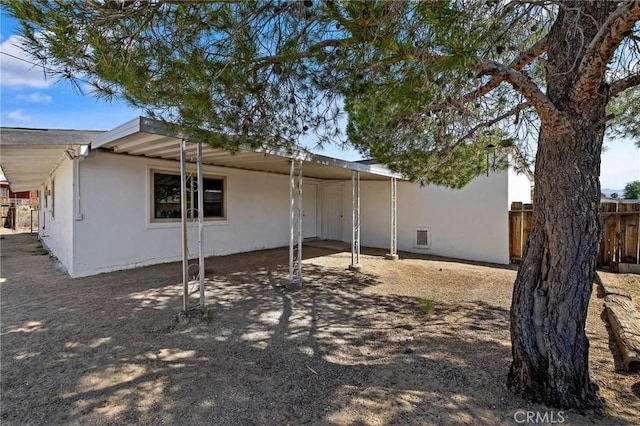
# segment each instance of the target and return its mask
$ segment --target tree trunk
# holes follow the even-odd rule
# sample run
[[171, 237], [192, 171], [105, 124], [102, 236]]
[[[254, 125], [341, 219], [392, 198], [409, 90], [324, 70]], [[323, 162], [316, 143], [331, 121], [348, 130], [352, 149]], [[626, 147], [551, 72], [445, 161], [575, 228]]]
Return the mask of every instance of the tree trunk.
[[585, 51], [584, 40], [595, 34], [597, 26], [577, 10], [568, 9], [560, 12], [550, 33], [547, 66], [547, 95], [562, 114], [560, 122], [542, 123], [536, 160], [533, 220], [530, 234], [514, 287], [511, 312], [512, 363], [508, 378], [510, 388], [533, 400], [561, 408], [593, 408], [601, 405], [596, 386], [589, 379], [588, 356], [589, 343], [584, 330], [595, 270], [600, 232], [599, 211], [600, 189], [600, 156], [604, 134], [605, 108], [607, 100], [605, 83], [596, 82], [596, 87], [600, 87], [598, 96], [580, 104], [572, 103], [570, 95], [577, 79], [576, 67]]
[[543, 131], [540, 138], [535, 180], [533, 221], [530, 235], [514, 288], [511, 312], [511, 325], [513, 360], [509, 376], [509, 386], [536, 401], [563, 408], [587, 408], [599, 405], [595, 387], [589, 380], [588, 357], [588, 341], [584, 330], [594, 275], [600, 228], [598, 216], [598, 207], [600, 194], [599, 177], [600, 154], [585, 145], [600, 146], [603, 136], [584, 131], [581, 136]]

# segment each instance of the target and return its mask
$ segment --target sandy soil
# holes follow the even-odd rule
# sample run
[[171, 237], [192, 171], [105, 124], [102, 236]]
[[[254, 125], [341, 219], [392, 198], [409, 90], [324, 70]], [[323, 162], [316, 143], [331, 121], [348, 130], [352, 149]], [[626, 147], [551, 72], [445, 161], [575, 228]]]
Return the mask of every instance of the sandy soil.
[[[508, 312], [515, 269], [406, 255], [399, 261], [385, 261], [377, 250], [364, 252], [362, 274], [346, 271], [351, 255], [319, 248], [306, 248], [304, 267], [306, 289], [290, 293], [279, 286], [285, 278], [287, 251], [280, 249], [208, 259], [208, 295], [214, 318], [208, 323], [181, 325], [174, 321], [181, 306], [180, 265], [168, 264], [71, 280], [42, 249], [33, 235], [5, 235], [1, 242], [1, 424], [83, 424], [348, 425], [515, 424], [514, 415], [522, 420], [522, 411], [535, 411], [564, 424], [635, 424], [640, 420], [640, 376], [627, 374], [602, 318], [602, 301], [594, 292], [587, 325], [591, 346], [591, 374], [606, 402], [605, 411], [580, 413], [532, 404], [511, 394], [504, 385], [510, 359]], [[433, 300], [433, 313], [424, 314], [419, 299]], [[629, 284], [640, 286], [638, 276], [629, 276]]]

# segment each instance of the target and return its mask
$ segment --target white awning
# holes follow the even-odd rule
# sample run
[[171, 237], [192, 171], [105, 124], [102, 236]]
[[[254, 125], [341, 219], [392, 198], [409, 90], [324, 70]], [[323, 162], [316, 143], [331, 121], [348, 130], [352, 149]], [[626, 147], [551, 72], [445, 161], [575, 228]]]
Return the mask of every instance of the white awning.
[[12, 190], [16, 192], [37, 189], [47, 178], [49, 174], [63, 157], [67, 150], [76, 150], [83, 146], [88, 146], [92, 139], [104, 132], [96, 131], [61, 130], [11, 128], [1, 128], [0, 133], [0, 164], [4, 174]]
[[[5, 128], [0, 129], [0, 165], [13, 191], [23, 191], [37, 189], [65, 156], [68, 149], [77, 150], [83, 146], [90, 146], [92, 150], [99, 149], [121, 154], [179, 161], [181, 136], [170, 133], [161, 122], [143, 117], [139, 117], [109, 131], [53, 130], [43, 129]], [[326, 180], [351, 180], [351, 171], [359, 171], [362, 180], [387, 180], [392, 177], [403, 179], [401, 175], [392, 172], [381, 166], [351, 162], [298, 150], [293, 154], [283, 151], [241, 149], [237, 154], [203, 145], [203, 164], [288, 175], [292, 158], [305, 161], [303, 175], [308, 178], [314, 178]], [[196, 162], [196, 143], [189, 143], [187, 150], [187, 161]]]
[[[303, 151], [292, 154], [282, 151], [241, 149], [237, 154], [203, 145], [203, 164], [288, 175], [292, 158], [300, 159], [305, 161], [303, 174], [305, 177], [330, 180], [350, 180], [352, 171], [360, 171], [362, 180], [387, 180], [391, 177], [402, 178], [399, 174], [394, 173], [378, 165], [370, 165], [346, 161]], [[168, 132], [161, 122], [142, 117], [138, 117], [98, 137], [92, 144], [92, 149], [107, 149], [115, 153], [179, 161], [181, 138]], [[187, 161], [196, 162], [196, 144], [187, 144]]]

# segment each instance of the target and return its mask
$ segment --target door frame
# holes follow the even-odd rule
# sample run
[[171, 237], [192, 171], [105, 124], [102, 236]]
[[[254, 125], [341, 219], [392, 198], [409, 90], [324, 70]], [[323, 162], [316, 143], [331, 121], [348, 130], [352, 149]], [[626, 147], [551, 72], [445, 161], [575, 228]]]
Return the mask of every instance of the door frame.
[[[302, 209], [304, 212], [304, 200], [309, 198], [305, 197], [304, 185], [312, 185], [316, 187], [315, 208], [315, 236], [306, 238], [318, 238], [321, 234], [321, 213], [320, 215], [321, 209], [318, 207], [321, 205], [320, 188], [321, 188], [320, 181], [313, 180], [309, 180], [305, 179], [303, 182]], [[303, 233], [303, 239], [304, 237], [304, 216], [303, 219], [303, 224], [301, 232]]]
[[345, 181], [324, 181], [322, 187], [322, 194], [323, 198], [322, 203], [322, 217], [321, 221], [322, 225], [321, 235], [323, 239], [330, 239], [328, 233], [328, 221], [330, 217], [328, 210], [329, 202], [329, 198], [327, 192], [330, 187], [336, 187], [340, 188], [340, 196], [339, 198], [341, 207], [340, 216], [340, 236], [336, 239], [339, 241], [343, 241], [344, 229], [344, 193]]

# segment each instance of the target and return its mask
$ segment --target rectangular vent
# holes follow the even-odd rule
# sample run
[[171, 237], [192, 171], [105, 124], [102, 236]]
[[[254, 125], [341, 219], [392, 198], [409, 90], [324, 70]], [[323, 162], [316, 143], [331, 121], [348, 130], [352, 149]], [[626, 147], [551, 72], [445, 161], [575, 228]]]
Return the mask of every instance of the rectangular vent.
[[416, 230], [416, 247], [421, 248], [429, 248], [430, 246], [431, 240], [430, 229], [428, 228], [421, 228]]

